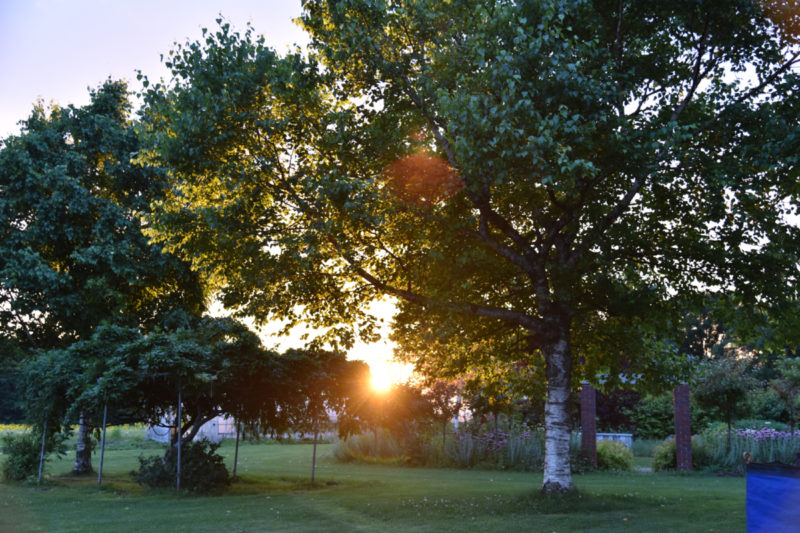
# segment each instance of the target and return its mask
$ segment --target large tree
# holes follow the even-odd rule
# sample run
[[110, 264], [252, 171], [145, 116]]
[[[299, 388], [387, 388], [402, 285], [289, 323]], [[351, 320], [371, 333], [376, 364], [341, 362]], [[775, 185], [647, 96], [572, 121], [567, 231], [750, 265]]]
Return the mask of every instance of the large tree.
[[544, 375], [547, 384], [544, 491], [573, 489], [569, 457], [569, 400], [573, 379], [641, 379], [675, 367], [682, 311], [706, 301], [709, 293], [730, 293], [726, 301], [740, 309], [788, 313], [797, 297], [798, 230], [786, 217], [795, 213], [798, 199], [798, 54], [796, 13], [780, 4], [747, 0], [658, 2], [642, 0], [415, 1], [373, 0], [306, 0], [302, 22], [311, 35], [313, 54], [278, 56], [250, 33], [239, 35], [225, 25], [199, 42], [178, 46], [169, 60], [174, 82], [148, 91], [146, 121], [155, 156], [171, 168], [174, 188], [157, 225], [164, 241], [193, 259], [220, 288], [225, 302], [259, 318], [311, 322], [347, 345], [356, 333], [370, 338], [376, 325], [363, 304], [389, 294], [400, 302], [395, 327], [408, 352], [430, 368], [522, 361], [532, 376]]
[[[175, 257], [164, 253], [145, 236], [141, 219], [152, 201], [160, 196], [163, 184], [158, 171], [130, 161], [139, 149], [139, 141], [129, 117], [130, 105], [126, 84], [109, 80], [91, 93], [91, 103], [82, 107], [35, 107], [30, 117], [22, 123], [22, 133], [3, 140], [0, 152], [0, 326], [3, 338], [15, 340], [28, 352], [64, 348], [77, 341], [88, 339], [103, 322], [122, 325], [151, 327], [178, 308], [198, 311], [204, 302], [196, 274]], [[74, 471], [81, 473], [91, 470], [90, 413], [83, 413]]]

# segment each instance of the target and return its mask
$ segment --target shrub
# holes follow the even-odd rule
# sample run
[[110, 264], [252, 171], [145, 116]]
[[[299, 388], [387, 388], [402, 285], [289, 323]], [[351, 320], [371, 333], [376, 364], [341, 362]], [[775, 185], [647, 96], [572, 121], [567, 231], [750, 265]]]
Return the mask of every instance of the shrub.
[[624, 471], [631, 470], [633, 466], [633, 454], [622, 442], [606, 440], [602, 440], [597, 443], [597, 450], [598, 468], [602, 470], [617, 470]]
[[[676, 444], [673, 437], [670, 437], [657, 446], [653, 451], [653, 471], [668, 470], [673, 470], [677, 468]], [[692, 468], [698, 470], [706, 468], [711, 465], [712, 461], [710, 450], [704, 440], [694, 435], [691, 440], [692, 450]]]
[[37, 474], [40, 456], [40, 441], [33, 433], [24, 433], [22, 434], [10, 434], [3, 437], [3, 453], [8, 455], [2, 466], [3, 475], [4, 479], [11, 481], [22, 481]]
[[[789, 422], [789, 411], [785, 404], [779, 399], [777, 392], [770, 387], [765, 389], [757, 389], [751, 392], [748, 396], [748, 402], [750, 406], [751, 414], [755, 419], [767, 420], [785, 422]], [[740, 421], [735, 425], [741, 428]]]
[[[181, 459], [181, 489], [196, 493], [207, 493], [220, 491], [230, 484], [231, 479], [221, 456], [215, 452], [221, 445], [202, 439], [183, 444]], [[177, 453], [168, 453], [166, 458], [155, 456], [147, 458], [139, 456], [140, 467], [138, 471], [130, 472], [134, 479], [139, 484], [153, 488], [161, 488], [174, 487], [176, 482], [177, 468]]]
[[[674, 433], [674, 409], [672, 392], [654, 396], [647, 396], [643, 398], [631, 409], [625, 409], [626, 413], [635, 427], [634, 432], [636, 439], [645, 439], [662, 440]], [[692, 397], [691, 406], [691, 425], [694, 431], [700, 432], [710, 424], [716, 415], [716, 410], [701, 407]]]
[[[32, 478], [38, 474], [42, 438], [40, 433], [34, 432], [10, 433], [3, 436], [3, 453], [8, 456], [2, 465], [2, 475], [4, 479], [11, 481], [20, 481]], [[56, 453], [59, 457], [65, 453], [65, 441], [69, 437], [68, 433], [48, 434], [45, 445], [45, 463], [51, 453]]]

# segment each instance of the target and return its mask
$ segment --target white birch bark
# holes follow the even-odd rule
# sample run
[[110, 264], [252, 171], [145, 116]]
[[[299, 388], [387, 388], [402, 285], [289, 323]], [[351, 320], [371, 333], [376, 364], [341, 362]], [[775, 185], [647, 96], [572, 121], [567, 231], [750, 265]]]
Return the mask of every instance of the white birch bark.
[[91, 437], [91, 431], [90, 418], [87, 413], [81, 412], [79, 419], [79, 426], [78, 430], [75, 460], [73, 470], [73, 474], [86, 474], [92, 472], [91, 455], [92, 448]]
[[574, 490], [570, 459], [570, 434], [571, 430], [569, 406], [570, 389], [571, 357], [568, 340], [562, 338], [546, 348], [547, 374], [547, 397], [545, 405], [545, 448], [544, 475], [542, 491], [548, 493], [565, 492]]

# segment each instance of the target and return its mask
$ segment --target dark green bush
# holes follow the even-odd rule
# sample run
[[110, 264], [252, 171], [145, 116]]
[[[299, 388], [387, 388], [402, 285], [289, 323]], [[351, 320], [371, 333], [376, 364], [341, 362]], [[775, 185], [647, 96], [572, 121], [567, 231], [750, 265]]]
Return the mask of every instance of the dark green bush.
[[[221, 456], [216, 453], [220, 445], [203, 439], [183, 444], [181, 462], [181, 489], [195, 493], [205, 493], [218, 492], [230, 484], [231, 478]], [[147, 457], [139, 456], [140, 469], [130, 473], [138, 484], [152, 488], [164, 488], [175, 487], [177, 471], [177, 453], [168, 453], [165, 459], [159, 456]]]
[[657, 396], [647, 396], [643, 398], [632, 409], [626, 409], [629, 418], [634, 426], [634, 434], [636, 439], [662, 439], [674, 432], [674, 419], [672, 398], [670, 394], [664, 394]]
[[776, 393], [771, 387], [764, 389], [757, 389], [751, 392], [748, 396], [748, 400], [751, 410], [750, 416], [758, 420], [765, 420], [785, 422], [789, 422], [789, 412], [785, 404], [781, 402]]
[[11, 481], [21, 481], [34, 476], [38, 473], [38, 468], [40, 457], [40, 449], [41, 443], [39, 438], [35, 435], [31, 433], [5, 435], [3, 438], [3, 453], [8, 456], [3, 463], [2, 470], [4, 479]]
[[616, 470], [627, 471], [632, 469], [634, 458], [633, 454], [622, 442], [606, 440], [602, 440], [597, 443], [597, 452], [598, 468], [602, 470]]
[[[632, 408], [624, 410], [634, 426], [634, 434], [636, 439], [654, 439], [661, 440], [674, 433], [674, 410], [672, 393], [668, 392], [657, 396], [645, 396]], [[705, 429], [712, 421], [718, 418], [716, 410], [702, 408], [692, 398], [691, 409], [691, 424], [693, 432], [698, 433]]]

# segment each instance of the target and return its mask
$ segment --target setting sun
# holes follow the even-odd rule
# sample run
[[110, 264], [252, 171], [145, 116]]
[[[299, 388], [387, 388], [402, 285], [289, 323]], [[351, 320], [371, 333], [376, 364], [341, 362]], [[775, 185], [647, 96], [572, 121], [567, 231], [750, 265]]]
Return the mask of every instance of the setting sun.
[[373, 390], [377, 392], [387, 392], [394, 385], [408, 381], [412, 377], [413, 369], [411, 365], [380, 358], [375, 355], [368, 362], [370, 369], [370, 384]]
[[390, 372], [389, 368], [384, 366], [371, 369], [371, 387], [377, 392], [385, 392], [389, 390], [394, 383], [393, 377]]

